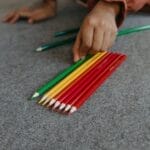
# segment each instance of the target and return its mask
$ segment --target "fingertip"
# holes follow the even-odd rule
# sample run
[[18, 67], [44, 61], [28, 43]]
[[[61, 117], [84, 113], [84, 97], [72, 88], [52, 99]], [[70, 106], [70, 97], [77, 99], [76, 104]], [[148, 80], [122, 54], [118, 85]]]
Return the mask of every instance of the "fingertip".
[[7, 20], [8, 19], [4, 18], [0, 21], [5, 22], [7, 22]]
[[79, 56], [75, 55], [74, 56], [74, 62], [76, 62], [80, 59]]
[[73, 57], [74, 61], [75, 62], [79, 60], [79, 56], [76, 54], [75, 53]]
[[13, 16], [15, 17], [11, 19], [10, 23], [13, 24], [17, 22], [19, 18], [19, 17], [18, 13], [16, 16]]
[[9, 22], [9, 18], [8, 17], [4, 17], [3, 19], [2, 17], [2, 22], [7, 23], [5, 22]]
[[34, 20], [33, 19], [29, 19], [28, 22], [29, 24], [33, 24], [34, 22]]

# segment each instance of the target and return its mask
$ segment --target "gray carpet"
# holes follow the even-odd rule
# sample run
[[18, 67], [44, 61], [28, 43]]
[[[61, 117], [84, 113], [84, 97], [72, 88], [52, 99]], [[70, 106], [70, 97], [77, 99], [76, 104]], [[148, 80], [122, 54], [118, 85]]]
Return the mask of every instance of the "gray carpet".
[[[86, 13], [86, 11], [72, 1], [68, 0], [59, 0], [58, 16], [54, 19], [49, 20], [35, 25], [29, 25], [23, 21], [17, 24], [11, 25], [0, 23], [0, 150], [149, 150], [150, 148], [150, 48], [150, 31], [142, 32], [128, 36], [120, 37], [112, 49], [114, 51], [118, 51], [128, 55], [128, 59], [94, 95], [90, 99], [81, 109], [71, 116], [64, 116], [50, 111], [36, 104], [36, 102], [27, 100], [38, 86], [40, 86], [72, 63], [71, 45], [61, 47], [42, 53], [37, 53], [33, 50], [38, 46], [51, 40], [54, 32], [65, 29], [78, 26]], [[133, 26], [150, 24], [150, 19], [149, 14], [137, 13], [139, 14], [129, 15], [127, 19], [122, 27], [133, 27]], [[13, 0], [0, 0], [0, 19], [11, 9], [16, 8], [25, 3], [25, 1]]]

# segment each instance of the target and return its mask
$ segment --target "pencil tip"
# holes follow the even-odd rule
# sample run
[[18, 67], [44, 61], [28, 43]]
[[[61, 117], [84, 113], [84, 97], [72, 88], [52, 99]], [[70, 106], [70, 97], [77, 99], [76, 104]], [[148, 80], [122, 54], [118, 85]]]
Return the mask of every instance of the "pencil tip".
[[51, 98], [48, 98], [43, 102], [42, 106], [44, 106], [48, 103], [50, 103], [48, 102], [52, 99]]
[[41, 47], [39, 47], [35, 50], [38, 52], [42, 51], [44, 49]]
[[54, 99], [52, 99], [49, 103], [48, 105], [51, 106], [57, 101]]
[[71, 105], [67, 105], [67, 106], [64, 111], [66, 112], [70, 110], [69, 109], [71, 108]]
[[75, 112], [76, 110], [77, 112], [77, 108], [76, 107], [72, 107], [69, 113], [71, 114]]
[[46, 100], [47, 96], [43, 96], [42, 98], [38, 103], [40, 104]]
[[57, 108], [61, 103], [58, 101], [57, 101], [54, 106], [53, 109]]
[[59, 108], [59, 110], [61, 110], [65, 108], [66, 104], [62, 103]]
[[33, 99], [39, 97], [39, 93], [35, 92], [37, 93], [34, 93], [31, 99]]

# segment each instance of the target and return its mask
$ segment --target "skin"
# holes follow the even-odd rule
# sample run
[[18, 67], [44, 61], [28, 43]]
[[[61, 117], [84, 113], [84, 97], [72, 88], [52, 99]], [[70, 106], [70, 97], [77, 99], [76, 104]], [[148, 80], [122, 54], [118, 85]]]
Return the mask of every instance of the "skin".
[[25, 7], [19, 9], [11, 12], [6, 15], [3, 20], [3, 22], [9, 23], [12, 24], [16, 23], [17, 21], [23, 18], [26, 18], [28, 22], [28, 23], [32, 24], [36, 22], [42, 21], [50, 18], [56, 15], [56, 0], [45, 0], [41, 3], [42, 4], [33, 8]]
[[[74, 61], [76, 61], [87, 54], [90, 50], [97, 51], [104, 50], [108, 50], [113, 44], [116, 38], [117, 31], [116, 18], [119, 12], [119, 4], [117, 3], [108, 3], [103, 1], [99, 1], [93, 9], [85, 18], [81, 26], [75, 42], [73, 47]], [[27, 7], [11, 12], [7, 15], [5, 17], [3, 21], [7, 23], [12, 23], [10, 24], [16, 23], [19, 19], [23, 18], [27, 18], [28, 23], [33, 23], [41, 21], [52, 17], [55, 16], [56, 12], [56, 0], [44, 0], [42, 4], [38, 7], [36, 7], [33, 9]]]

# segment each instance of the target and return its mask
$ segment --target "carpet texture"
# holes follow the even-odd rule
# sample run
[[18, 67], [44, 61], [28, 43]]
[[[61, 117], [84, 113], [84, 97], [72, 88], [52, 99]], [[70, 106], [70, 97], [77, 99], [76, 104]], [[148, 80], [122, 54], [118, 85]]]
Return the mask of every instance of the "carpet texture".
[[[138, 33], [118, 38], [112, 50], [124, 53], [128, 56], [127, 60], [95, 94], [90, 99], [83, 107], [74, 114], [70, 116], [64, 116], [50, 111], [36, 104], [36, 101], [28, 101], [27, 99], [32, 95], [35, 90], [62, 70], [72, 64], [72, 58], [71, 45], [60, 47], [41, 53], [37, 53], [33, 50], [40, 45], [54, 39], [52, 37], [54, 32], [73, 27], [79, 26], [83, 18], [87, 12], [83, 8], [79, 6], [72, 0], [60, 0], [58, 7], [58, 14], [56, 18], [37, 24], [29, 25], [24, 21], [11, 25], [0, 23], [0, 150], [149, 150], [150, 148], [150, 40], [150, 31]], [[129, 15], [122, 28], [150, 24], [150, 19], [149, 14], [138, 13]], [[11, 9], [17, 8], [25, 3], [30, 4], [30, 1], [24, 0], [0, 0], [0, 19]]]

